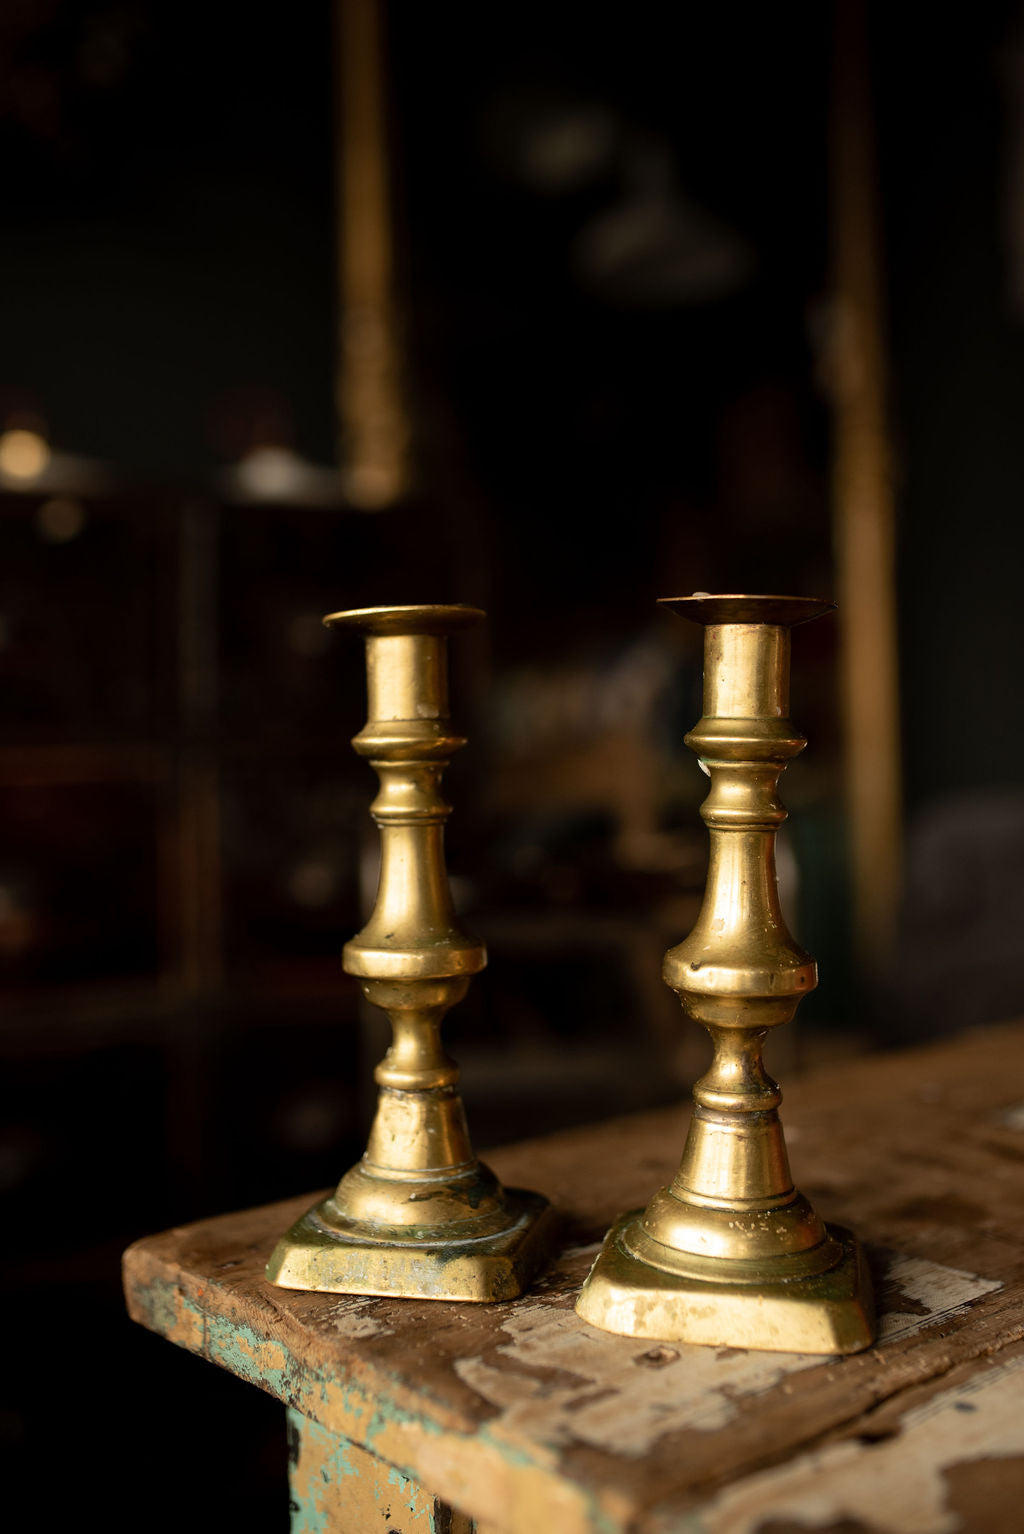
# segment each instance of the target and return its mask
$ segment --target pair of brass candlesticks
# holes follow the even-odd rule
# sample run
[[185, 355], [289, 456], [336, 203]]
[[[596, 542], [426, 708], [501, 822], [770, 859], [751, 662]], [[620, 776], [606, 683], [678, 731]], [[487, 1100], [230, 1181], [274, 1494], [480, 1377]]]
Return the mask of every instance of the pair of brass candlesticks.
[[[768, 1030], [791, 1019], [801, 997], [816, 986], [816, 967], [786, 929], [779, 903], [774, 858], [775, 834], [786, 813], [775, 792], [782, 770], [806, 743], [787, 718], [791, 627], [828, 611], [834, 604], [802, 598], [697, 595], [664, 604], [705, 626], [704, 717], [686, 738], [712, 781], [702, 812], [712, 848], [704, 902], [692, 934], [665, 956], [664, 979], [679, 995], [686, 1014], [709, 1031], [715, 1052], [710, 1070], [694, 1087], [694, 1111], [680, 1167], [671, 1185], [613, 1225], [580, 1295], [577, 1312], [599, 1328], [636, 1337], [817, 1353], [849, 1353], [867, 1347], [874, 1337], [870, 1285], [860, 1248], [848, 1230], [826, 1226], [793, 1186], [778, 1109], [781, 1093], [764, 1069], [760, 1052]], [[365, 631], [370, 721], [352, 744], [375, 766], [382, 788], [371, 809], [382, 837], [380, 884], [371, 921], [344, 949], [344, 967], [390, 1018], [394, 1040], [375, 1076], [382, 1090], [364, 1159], [280, 1240], [267, 1267], [267, 1278], [286, 1288], [483, 1302], [513, 1298], [553, 1250], [555, 1226], [550, 1204], [539, 1194], [505, 1188], [473, 1154], [457, 1085], [458, 1071], [440, 1046], [440, 1021], [486, 962], [484, 948], [459, 930], [448, 889], [441, 834], [450, 809], [440, 796], [440, 774], [463, 740], [452, 733], [447, 704], [446, 635], [484, 617], [476, 608], [424, 606], [369, 609], [330, 615], [325, 624]]]

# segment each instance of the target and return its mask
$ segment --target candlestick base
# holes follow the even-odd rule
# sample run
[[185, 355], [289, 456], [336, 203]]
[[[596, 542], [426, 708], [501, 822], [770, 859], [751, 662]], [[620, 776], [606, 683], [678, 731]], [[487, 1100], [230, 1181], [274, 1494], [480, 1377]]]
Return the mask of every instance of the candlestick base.
[[[281, 1287], [327, 1292], [475, 1302], [495, 1302], [516, 1298], [553, 1250], [554, 1214], [547, 1200], [537, 1193], [508, 1188], [501, 1190], [501, 1208], [482, 1220], [472, 1218], [440, 1225], [390, 1226], [344, 1220], [332, 1195], [304, 1214], [279, 1241], [266, 1268], [267, 1278]], [[494, 1229], [496, 1214], [504, 1223]], [[490, 1176], [479, 1164], [476, 1170]]]
[[750, 1260], [705, 1258], [677, 1251], [653, 1240], [642, 1228], [643, 1209], [623, 1215], [610, 1229], [576, 1305], [582, 1319], [609, 1332], [645, 1339], [819, 1354], [850, 1354], [868, 1347], [874, 1339], [872, 1290], [860, 1245], [847, 1229], [829, 1225], [825, 1241], [809, 1251], [775, 1258]]

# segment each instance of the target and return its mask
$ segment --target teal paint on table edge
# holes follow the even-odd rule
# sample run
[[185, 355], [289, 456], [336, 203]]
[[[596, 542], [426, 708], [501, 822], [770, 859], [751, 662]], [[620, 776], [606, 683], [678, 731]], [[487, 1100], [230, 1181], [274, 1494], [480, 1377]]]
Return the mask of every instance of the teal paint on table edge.
[[348, 1460], [348, 1451], [357, 1446], [347, 1437], [324, 1427], [313, 1419], [305, 1416], [294, 1407], [285, 1407], [289, 1425], [297, 1434], [300, 1445], [306, 1441], [315, 1444], [322, 1457], [334, 1459], [341, 1474], [345, 1476], [358, 1476], [358, 1469]]
[[331, 1470], [339, 1477], [358, 1475], [346, 1456], [351, 1441], [324, 1428], [292, 1407], [286, 1407], [289, 1443], [289, 1501], [291, 1534], [331, 1534], [328, 1511], [319, 1503], [311, 1490], [321, 1484], [325, 1486], [330, 1482], [322, 1469], [320, 1477], [309, 1475], [302, 1478], [302, 1491], [295, 1473], [305, 1445], [312, 1446], [321, 1465], [331, 1461]]
[[[173, 1283], [152, 1279], [146, 1285], [133, 1287], [133, 1298], [148, 1328], [275, 1396], [303, 1420], [336, 1438], [342, 1436], [317, 1420], [315, 1396], [323, 1405], [327, 1403], [329, 1377], [297, 1360], [284, 1343], [261, 1335], [246, 1323], [211, 1314]], [[376, 1455], [375, 1440], [388, 1425], [411, 1426], [439, 1438], [446, 1431], [436, 1422], [378, 1396], [371, 1405], [360, 1385], [334, 1377], [346, 1413], [358, 1422], [370, 1413], [362, 1438], [347, 1439]], [[475, 1436], [510, 1466], [547, 1471], [546, 1460], [493, 1434], [488, 1424], [483, 1424]], [[599, 1506], [592, 1491], [575, 1485], [595, 1534], [621, 1534], [621, 1523]], [[175, 1322], [183, 1309], [200, 1325], [202, 1341], [198, 1348], [174, 1339]], [[259, 1353], [270, 1348], [285, 1356], [286, 1362], [279, 1366], [260, 1364]], [[418, 1474], [412, 1467], [393, 1467], [415, 1483]], [[301, 1534], [320, 1534], [311, 1528]]]
[[[321, 1506], [315, 1494], [304, 1494], [317, 1486], [318, 1477], [310, 1474], [301, 1478], [302, 1490], [294, 1471], [306, 1446], [312, 1448], [325, 1486], [332, 1483], [327, 1470], [336, 1482], [341, 1478], [358, 1476], [360, 1472], [349, 1460], [349, 1451], [358, 1446], [343, 1435], [335, 1433], [303, 1415], [294, 1408], [286, 1408], [290, 1442], [296, 1442], [297, 1458], [289, 1466], [291, 1534], [332, 1534], [327, 1511]], [[378, 1459], [381, 1475], [374, 1488], [374, 1498], [379, 1504], [385, 1481], [410, 1512], [416, 1514], [418, 1494], [437, 1502], [417, 1479], [385, 1461]], [[428, 1513], [428, 1534], [439, 1534], [447, 1526], [448, 1512], [442, 1505], [440, 1523], [436, 1504]], [[386, 1508], [381, 1508], [381, 1517], [389, 1522], [395, 1497], [391, 1496]]]

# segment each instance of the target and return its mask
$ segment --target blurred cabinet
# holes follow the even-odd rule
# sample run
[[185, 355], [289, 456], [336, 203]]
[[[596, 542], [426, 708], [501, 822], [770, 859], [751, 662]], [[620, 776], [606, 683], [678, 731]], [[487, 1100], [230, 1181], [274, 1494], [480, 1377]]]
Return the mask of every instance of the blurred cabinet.
[[[340, 974], [340, 943], [358, 921], [359, 828], [367, 797], [338, 706], [339, 687], [361, 687], [360, 657], [329, 652], [318, 616], [352, 589], [355, 519], [338, 512], [228, 506], [213, 501], [118, 490], [86, 496], [23, 491], [0, 495], [0, 1046], [8, 1104], [2, 1159], [10, 1193], [30, 1205], [58, 1197], [60, 1181], [84, 1156], [95, 1197], [82, 1239], [119, 1239], [184, 1213], [292, 1190], [346, 1154], [353, 1123], [358, 1051], [354, 996]], [[246, 1144], [229, 1133], [244, 1118]]]

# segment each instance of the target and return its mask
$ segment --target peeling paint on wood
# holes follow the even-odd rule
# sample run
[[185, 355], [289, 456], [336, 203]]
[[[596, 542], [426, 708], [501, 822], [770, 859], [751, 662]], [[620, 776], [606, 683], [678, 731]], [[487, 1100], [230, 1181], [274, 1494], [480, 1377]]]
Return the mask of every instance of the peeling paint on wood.
[[364, 1299], [353, 1299], [336, 1303], [326, 1308], [325, 1315], [339, 1334], [347, 1337], [354, 1338], [387, 1335], [391, 1329], [377, 1317], [370, 1313], [370, 1302]]
[[[715, 1497], [692, 1527], [704, 1534], [755, 1534], [789, 1522], [807, 1531], [859, 1527], [882, 1534], [959, 1534], [965, 1526], [962, 1515], [949, 1503], [950, 1475], [959, 1467], [978, 1460], [1012, 1459], [1024, 1456], [1024, 1357], [1019, 1355], [939, 1394], [902, 1417], [881, 1443], [854, 1439], [829, 1445], [794, 1462], [749, 1478]], [[977, 1528], [1020, 1528], [1022, 1523], [1001, 1521], [995, 1507], [982, 1508]]]
[[1014, 1131], [1024, 1131], [1024, 1102], [1018, 1102], [1003, 1108], [994, 1115], [994, 1121], [1004, 1127]]
[[[512, 1431], [525, 1430], [551, 1444], [585, 1443], [618, 1455], [645, 1456], [663, 1435], [688, 1428], [711, 1433], [732, 1422], [744, 1397], [764, 1394], [790, 1374], [823, 1365], [820, 1357], [789, 1353], [761, 1353], [739, 1349], [712, 1349], [683, 1344], [653, 1346], [597, 1330], [579, 1319], [574, 1311], [523, 1302], [501, 1323], [508, 1340], [497, 1345], [489, 1356], [460, 1359], [455, 1364], [457, 1375], [502, 1411], [501, 1422]], [[919, 1259], [893, 1255], [883, 1270], [884, 1290], [896, 1298], [908, 1296], [917, 1313], [895, 1310], [881, 1314], [881, 1338], [901, 1336], [961, 1311], [966, 1304], [1001, 1287], [1000, 1283]]]
[[[879, 1341], [884, 1342], [919, 1329], [924, 1323], [962, 1313], [963, 1308], [975, 1300], [1002, 1287], [1001, 1282], [913, 1257], [893, 1255], [887, 1263], [883, 1279], [883, 1301], [888, 1290], [889, 1303], [879, 1316]], [[905, 1311], [899, 1308], [899, 1296], [905, 1296], [914, 1304]]]

